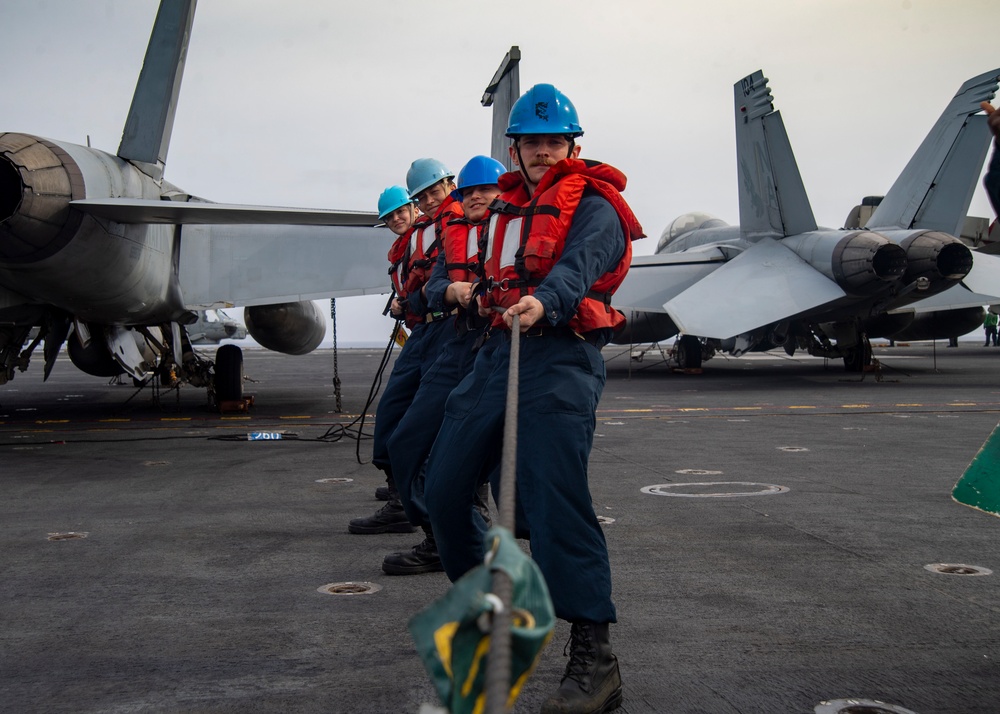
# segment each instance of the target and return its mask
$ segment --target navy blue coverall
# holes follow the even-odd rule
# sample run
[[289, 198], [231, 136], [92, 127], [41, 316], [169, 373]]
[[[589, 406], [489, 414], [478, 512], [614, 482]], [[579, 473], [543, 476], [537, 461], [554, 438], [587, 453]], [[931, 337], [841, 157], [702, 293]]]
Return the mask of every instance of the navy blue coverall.
[[[376, 408], [376, 418], [374, 427], [372, 464], [396, 478], [392, 471], [388, 445], [389, 441], [412, 402], [421, 382], [423, 375], [431, 369], [435, 358], [452, 334], [453, 319], [443, 319], [438, 321], [419, 323], [414, 326], [394, 364], [386, 386]], [[427, 308], [417, 290], [409, 299], [409, 308], [415, 314], [427, 313]]]
[[[441, 346], [439, 356], [424, 374], [409, 407], [399, 421], [388, 442], [388, 450], [393, 475], [403, 508], [410, 523], [417, 526], [429, 526], [424, 499], [423, 468], [444, 416], [445, 403], [450, 393], [471, 369], [475, 356], [475, 344], [488, 322], [477, 315], [468, 316], [461, 310], [456, 318], [447, 320], [448, 338]], [[444, 300], [445, 291], [451, 282], [446, 267], [446, 254], [442, 247], [426, 286], [426, 300], [429, 309], [448, 310]]]
[[[611, 576], [606, 541], [590, 500], [587, 469], [596, 421], [595, 412], [607, 376], [600, 348], [611, 338], [611, 329], [590, 332], [585, 340], [568, 330], [532, 330], [521, 339], [516, 483], [519, 510], [530, 533], [531, 553], [547, 581], [557, 616], [568, 621], [602, 623], [617, 621], [611, 594]], [[488, 343], [496, 343], [478, 354], [472, 371], [449, 396], [442, 425], [428, 460], [425, 488], [427, 508], [444, 569], [452, 582], [483, 561], [484, 549], [481, 529], [470, 506], [479, 475], [497, 460], [502, 443], [511, 332], [495, 329]], [[615, 269], [625, 249], [625, 236], [616, 212], [604, 198], [587, 191], [577, 207], [560, 258], [532, 294], [544, 305], [549, 326], [566, 326], [588, 290], [600, 276]]]

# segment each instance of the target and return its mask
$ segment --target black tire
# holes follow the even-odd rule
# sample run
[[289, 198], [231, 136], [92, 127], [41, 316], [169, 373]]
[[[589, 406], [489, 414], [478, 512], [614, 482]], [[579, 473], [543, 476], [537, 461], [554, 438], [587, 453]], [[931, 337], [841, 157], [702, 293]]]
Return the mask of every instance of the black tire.
[[679, 366], [684, 369], [700, 369], [702, 365], [702, 346], [700, 341], [696, 336], [688, 335], [683, 335], [679, 341], [677, 351], [677, 358]]
[[236, 345], [224, 345], [219, 347], [216, 353], [214, 376], [216, 401], [220, 403], [227, 401], [237, 401], [243, 399], [243, 357], [241, 348]]
[[872, 360], [872, 353], [870, 343], [866, 340], [851, 348], [850, 348], [843, 358], [846, 372], [854, 373], [862, 373]]

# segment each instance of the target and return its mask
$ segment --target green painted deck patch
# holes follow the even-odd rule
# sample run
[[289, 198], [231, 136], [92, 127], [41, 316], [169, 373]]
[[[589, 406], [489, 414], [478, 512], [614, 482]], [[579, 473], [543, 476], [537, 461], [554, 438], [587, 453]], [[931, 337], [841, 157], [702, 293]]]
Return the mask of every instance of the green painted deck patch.
[[953, 489], [952, 498], [959, 503], [980, 510], [991, 515], [1000, 517], [1000, 424], [993, 431]]

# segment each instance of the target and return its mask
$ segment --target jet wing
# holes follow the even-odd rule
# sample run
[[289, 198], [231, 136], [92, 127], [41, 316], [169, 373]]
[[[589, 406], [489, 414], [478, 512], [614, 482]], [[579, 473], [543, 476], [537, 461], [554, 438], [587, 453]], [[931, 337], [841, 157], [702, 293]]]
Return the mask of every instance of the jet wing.
[[695, 249], [679, 253], [671, 253], [633, 257], [628, 274], [616, 292], [612, 301], [616, 309], [663, 313], [665, 303], [720, 267], [728, 258], [720, 249], [714, 247], [708, 250]]
[[179, 287], [185, 308], [196, 310], [240, 305], [249, 306], [390, 292], [387, 253], [396, 237], [386, 228], [304, 225], [259, 225], [186, 225], [181, 230], [178, 265]]
[[817, 308], [843, 298], [846, 294], [837, 284], [813, 268], [792, 252], [773, 239], [763, 238], [746, 250], [665, 303], [664, 308], [682, 333], [709, 338], [725, 339]]
[[223, 225], [282, 225], [359, 226], [374, 226], [380, 223], [376, 213], [357, 211], [341, 211], [301, 208], [258, 206], [192, 201], [186, 202], [149, 199], [112, 198], [108, 199], [82, 199], [69, 202], [71, 206], [94, 216], [128, 224]]
[[969, 274], [961, 282], [969, 289], [974, 292], [994, 297], [980, 304], [996, 303], [1000, 301], [996, 296], [1000, 295], [1000, 257], [983, 253], [979, 251], [973, 251], [973, 267]]

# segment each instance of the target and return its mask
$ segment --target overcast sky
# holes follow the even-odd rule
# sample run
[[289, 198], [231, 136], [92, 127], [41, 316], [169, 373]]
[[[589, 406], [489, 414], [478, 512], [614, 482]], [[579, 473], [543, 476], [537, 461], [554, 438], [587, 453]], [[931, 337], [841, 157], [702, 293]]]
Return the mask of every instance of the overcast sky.
[[[521, 47], [521, 90], [540, 82], [551, 82], [573, 99], [585, 132], [582, 156], [612, 163], [630, 178], [625, 195], [650, 237], [636, 245], [636, 253], [652, 253], [662, 228], [680, 214], [699, 209], [735, 224], [738, 219], [732, 87], [742, 77], [762, 68], [782, 114], [818, 223], [837, 228], [863, 195], [884, 194], [963, 81], [1000, 65], [1000, 3], [990, 0], [704, 0], [698, 2], [562, 0], [508, 0], [503, 3], [310, 0], [201, 0], [197, 9], [165, 177], [192, 194], [222, 202], [374, 210], [378, 194], [387, 184], [402, 183], [412, 159], [433, 155], [457, 172], [473, 154], [489, 154], [490, 110], [479, 106], [483, 90], [512, 44]], [[1, 0], [3, 94], [0, 130], [25, 132], [116, 151], [158, 4], [157, 0]], [[338, 299], [338, 341], [385, 341], [392, 321], [378, 316], [384, 297]], [[970, 208], [971, 215], [992, 216], [981, 189]]]

